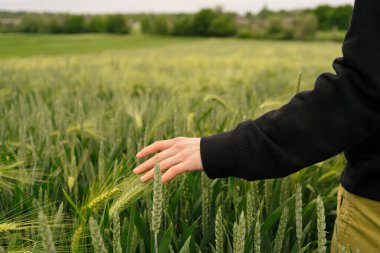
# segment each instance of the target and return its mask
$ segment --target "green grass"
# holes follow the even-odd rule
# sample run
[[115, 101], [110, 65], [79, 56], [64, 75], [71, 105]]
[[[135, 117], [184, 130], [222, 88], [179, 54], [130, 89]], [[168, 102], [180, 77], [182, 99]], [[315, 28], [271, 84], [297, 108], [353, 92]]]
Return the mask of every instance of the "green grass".
[[346, 31], [336, 30], [338, 31], [331, 30], [333, 31], [318, 31], [316, 35], [316, 40], [327, 41], [334, 41], [341, 42], [343, 41], [346, 34]]
[[122, 35], [93, 34], [75, 35], [36, 35], [14, 34], [0, 34], [0, 58], [3, 58], [17, 56], [24, 57], [36, 55], [48, 55], [71, 54], [94, 53], [99, 53], [106, 50], [119, 49], [127, 50], [139, 48], [144, 48], [166, 46], [181, 43], [187, 43], [199, 40], [195, 38], [187, 38], [153, 37], [141, 35], [128, 36]]
[[[254, 118], [285, 103], [293, 96], [299, 73], [302, 69], [301, 91], [312, 88], [315, 78], [322, 72], [331, 70], [331, 61], [340, 54], [340, 44], [328, 42], [282, 42], [229, 39], [201, 39], [129, 36], [88, 35], [80, 36], [47, 36], [1, 35], [0, 82], [0, 244], [6, 251], [19, 250], [43, 252], [43, 244], [38, 229], [38, 213], [42, 210], [46, 215], [57, 252], [93, 252], [88, 222], [90, 217], [95, 218], [106, 247], [110, 250], [114, 241], [112, 215], [120, 215], [120, 242], [124, 252], [154, 252], [154, 234], [151, 230], [152, 200], [151, 185], [141, 186], [130, 171], [140, 162], [134, 156], [140, 148], [157, 140], [183, 136], [205, 136], [232, 129], [241, 121]], [[282, 211], [285, 205], [290, 210], [284, 236], [283, 252], [297, 252], [298, 242], [296, 237], [295, 196], [297, 182], [302, 186], [302, 206], [297, 208], [302, 221], [300, 245], [309, 252], [318, 249], [316, 198], [321, 194], [325, 207], [327, 239], [331, 239], [336, 210], [336, 192], [339, 181], [339, 174], [343, 167], [343, 159], [339, 156], [294, 174], [286, 179], [266, 180], [254, 183], [234, 178], [211, 180], [201, 179], [201, 172], [183, 174], [163, 187], [163, 216], [158, 234], [158, 251], [189, 252], [211, 252], [216, 243], [214, 234], [216, 210], [221, 207], [223, 233], [218, 233], [224, 243], [223, 252], [232, 253], [234, 239], [233, 227], [242, 212], [251, 219], [244, 238], [234, 238], [244, 244], [245, 252], [253, 252], [254, 240], [261, 241], [262, 252], [272, 252]]]

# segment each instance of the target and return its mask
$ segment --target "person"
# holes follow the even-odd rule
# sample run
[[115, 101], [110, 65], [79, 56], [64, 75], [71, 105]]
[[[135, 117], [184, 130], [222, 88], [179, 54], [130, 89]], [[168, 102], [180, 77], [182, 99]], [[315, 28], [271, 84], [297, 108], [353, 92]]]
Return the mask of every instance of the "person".
[[210, 136], [198, 138], [179, 137], [174, 139], [158, 141], [144, 148], [137, 154], [137, 158], [142, 158], [154, 153], [159, 152], [133, 170], [138, 174], [146, 172], [141, 178], [143, 182], [150, 180], [154, 175], [152, 168], [155, 161], [160, 161], [160, 168], [164, 173], [161, 180], [165, 183], [181, 173], [191, 171], [202, 170], [211, 178], [237, 177], [252, 180], [284, 177], [303, 168], [344, 152], [347, 162], [341, 176], [338, 197], [337, 215], [331, 247], [331, 252], [340, 252], [341, 247], [350, 247], [354, 252], [358, 248], [362, 252], [380, 252], [380, 0], [356, 0], [351, 23], [342, 46], [343, 56], [334, 60], [333, 65], [336, 74], [324, 73], [318, 77], [312, 90], [298, 93], [287, 104], [276, 110], [271, 111], [254, 120], [248, 120], [241, 123], [233, 130]]

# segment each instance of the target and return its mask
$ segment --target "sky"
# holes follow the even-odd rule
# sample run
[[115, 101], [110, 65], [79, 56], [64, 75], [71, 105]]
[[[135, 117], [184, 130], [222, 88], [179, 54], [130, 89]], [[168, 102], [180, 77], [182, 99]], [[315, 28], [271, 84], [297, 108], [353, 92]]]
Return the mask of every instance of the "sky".
[[204, 7], [209, 7], [222, 6], [225, 10], [237, 12], [242, 14], [250, 11], [254, 13], [262, 9], [265, 5], [269, 8], [274, 10], [283, 9], [289, 9], [309, 7], [313, 7], [322, 4], [327, 4], [336, 5], [349, 3], [353, 4], [355, 0], [266, 0], [0, 0], [0, 10], [4, 10], [19, 11], [17, 10], [44, 12], [42, 11], [56, 12], [91, 13], [137, 13], [144, 12], [167, 13], [190, 12], [194, 12]]

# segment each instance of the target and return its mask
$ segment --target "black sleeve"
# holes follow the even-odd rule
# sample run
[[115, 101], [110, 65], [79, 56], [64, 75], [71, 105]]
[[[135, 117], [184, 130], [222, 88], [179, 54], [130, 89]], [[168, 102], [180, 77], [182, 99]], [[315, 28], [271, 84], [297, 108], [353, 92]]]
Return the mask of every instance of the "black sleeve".
[[289, 103], [254, 120], [250, 120], [240, 123], [234, 130], [211, 136], [201, 138], [201, 157], [205, 173], [211, 178], [234, 176], [251, 180], [283, 177], [310, 165], [324, 160], [349, 149], [357, 143], [370, 136], [380, 129], [380, 0], [356, 0], [351, 25], [343, 44], [343, 57], [335, 60], [333, 64], [336, 74], [325, 73], [318, 77], [313, 90], [302, 92], [294, 96]]

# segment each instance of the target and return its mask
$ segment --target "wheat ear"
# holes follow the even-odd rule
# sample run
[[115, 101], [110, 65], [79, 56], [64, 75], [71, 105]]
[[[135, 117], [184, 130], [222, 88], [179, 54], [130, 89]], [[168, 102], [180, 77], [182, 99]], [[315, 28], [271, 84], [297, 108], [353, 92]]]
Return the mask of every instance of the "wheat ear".
[[317, 201], [317, 220], [318, 240], [318, 253], [325, 253], [326, 251], [326, 233], [325, 228], [326, 230], [325, 213], [323, 201], [319, 195], [318, 194]]
[[42, 210], [38, 212], [38, 217], [40, 229], [40, 234], [42, 238], [42, 244], [44, 251], [44, 252], [51, 253], [56, 253], [56, 249], [54, 244], [52, 234], [50, 228], [48, 224], [48, 220], [46, 215], [44, 214]]
[[153, 198], [152, 219], [152, 230], [154, 234], [155, 240], [155, 252], [158, 253], [158, 245], [157, 236], [160, 228], [161, 222], [163, 203], [163, 187], [161, 177], [161, 173], [158, 162], [157, 161], [154, 167], [154, 179], [153, 194]]
[[239, 221], [239, 223], [234, 222], [234, 230], [233, 228], [234, 239], [233, 243], [234, 253], [242, 253], [244, 252], [245, 236], [245, 230], [246, 226], [245, 222], [244, 211], [240, 214]]
[[116, 253], [122, 253], [122, 249], [120, 241], [120, 234], [121, 230], [120, 225], [120, 218], [118, 213], [116, 213], [113, 218], [113, 252]]
[[254, 239], [254, 253], [260, 253], [261, 251], [261, 233], [260, 229], [261, 229], [260, 219], [260, 215], [262, 208], [263, 202], [261, 202], [259, 210], [257, 213], [255, 226]]
[[92, 242], [93, 248], [94, 246], [94, 252], [97, 253], [107, 253], [107, 251], [104, 244], [103, 237], [102, 237], [97, 223], [93, 217], [90, 217], [89, 222], [89, 226]]
[[297, 186], [295, 198], [295, 209], [296, 227], [296, 235], [298, 247], [299, 251], [300, 250], [302, 245], [301, 246], [302, 228], [303, 230], [302, 221], [302, 188], [300, 184], [298, 182]]
[[219, 207], [216, 215], [215, 224], [215, 240], [216, 248], [215, 253], [223, 253], [223, 220], [221, 207]]
[[284, 239], [286, 227], [288, 219], [289, 210], [288, 207], [285, 207], [282, 213], [277, 231], [275, 239], [274, 253], [281, 253], [281, 251]]

